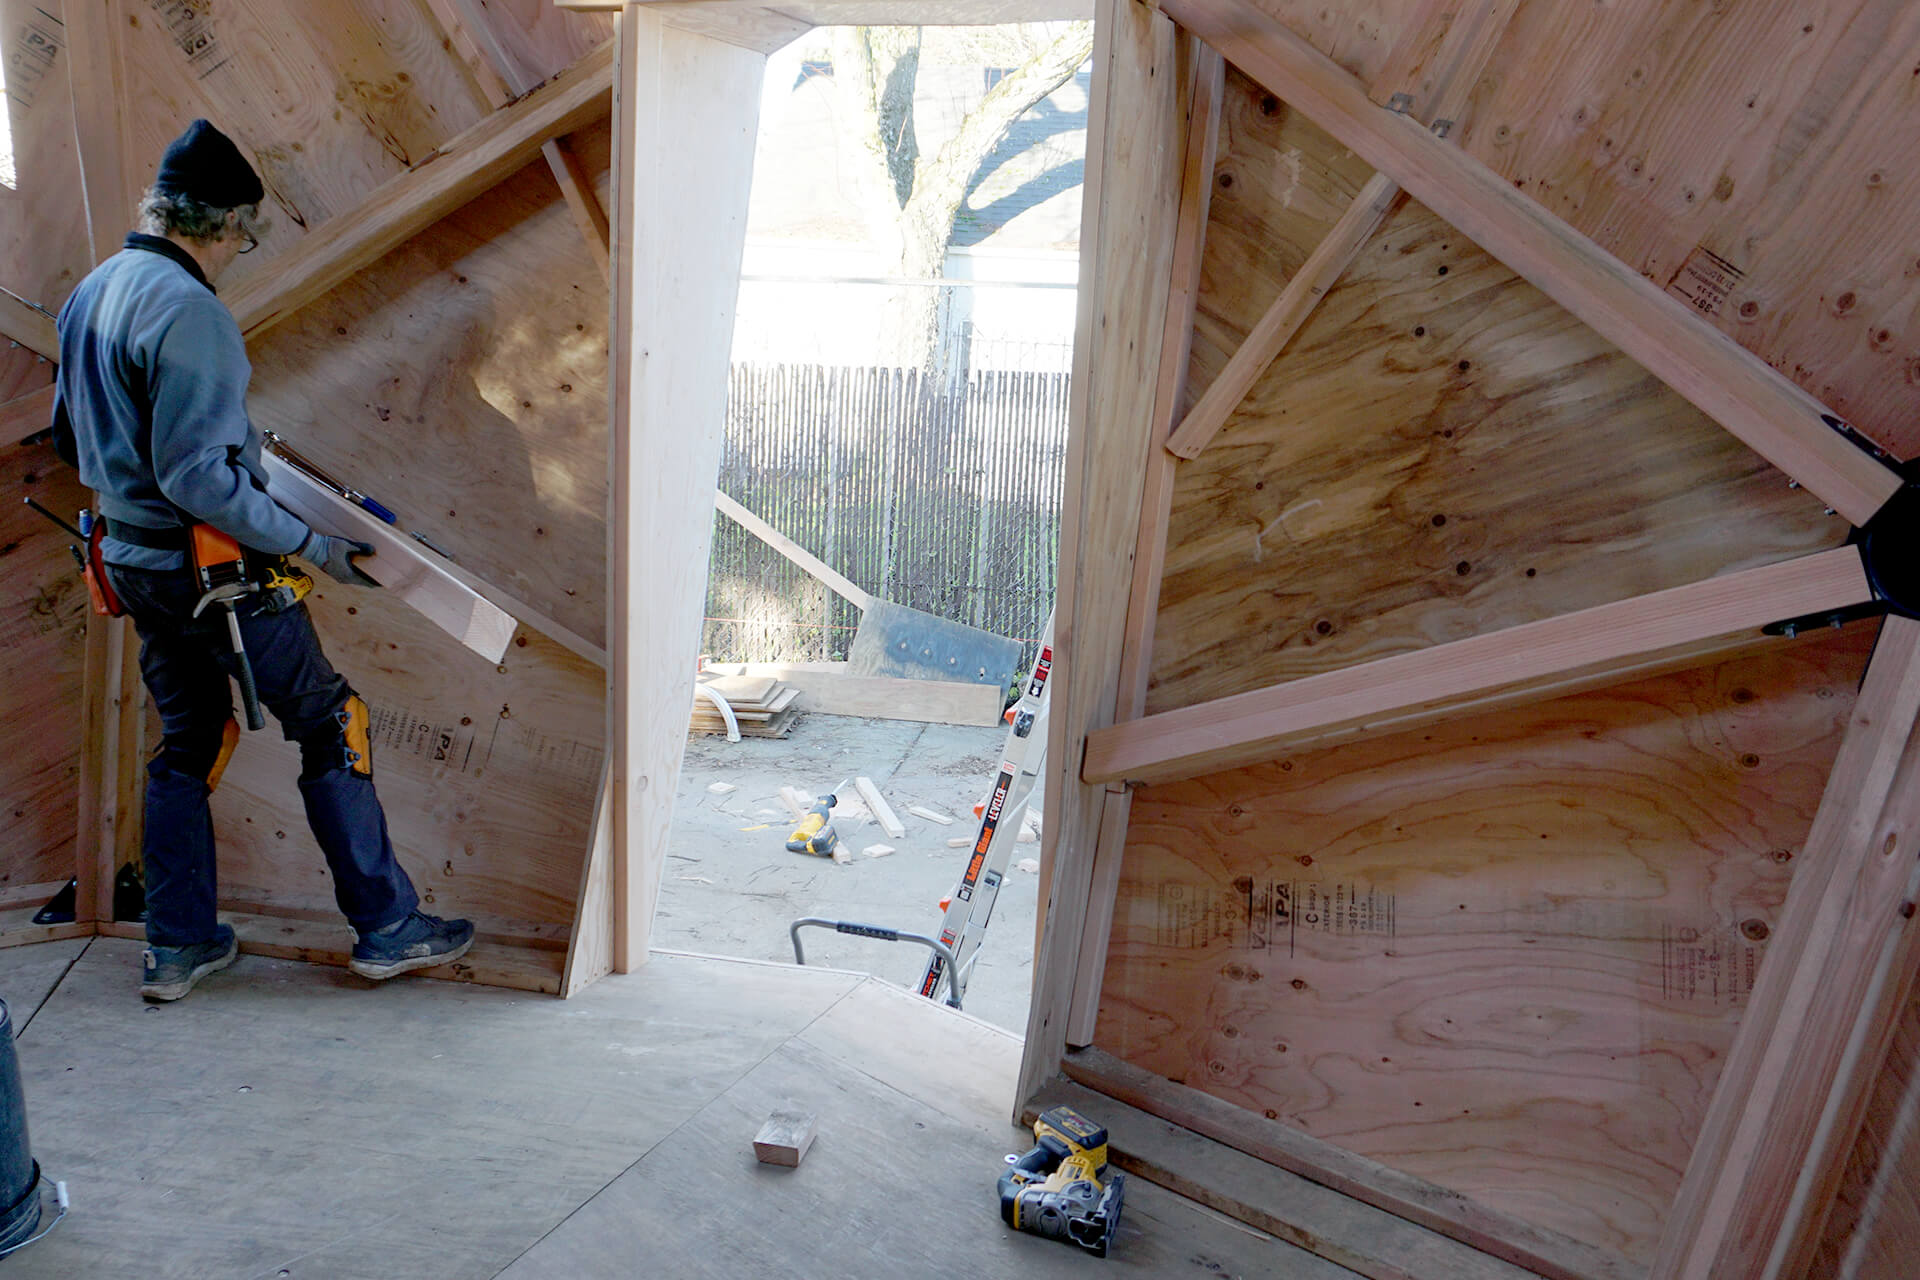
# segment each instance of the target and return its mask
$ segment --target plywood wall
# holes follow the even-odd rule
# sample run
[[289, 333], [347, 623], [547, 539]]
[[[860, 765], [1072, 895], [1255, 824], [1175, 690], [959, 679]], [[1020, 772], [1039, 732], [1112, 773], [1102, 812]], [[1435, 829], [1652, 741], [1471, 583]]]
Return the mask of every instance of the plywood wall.
[[1757, 657], [1177, 784], [1137, 792], [1095, 1043], [1130, 1061], [1568, 1235], [1645, 1262], [1656, 1239], [1816, 807], [1875, 631], [1868, 623]]
[[[1178, 468], [1148, 707], [1164, 710], [1837, 546], [1848, 527], [1730, 435], [1416, 202], [1403, 202], [1206, 452]], [[1320, 130], [1233, 72], [1209, 223], [1189, 387], [1202, 392], [1368, 172]]]
[[[1920, 170], [1901, 160], [1920, 145], [1920, 114], [1913, 111], [1914, 68], [1920, 65], [1920, 10], [1902, 0], [1765, 0], [1733, 5], [1701, 5], [1679, 0], [1570, 0], [1520, 4], [1464, 115], [1463, 147], [1594, 240], [1697, 306], [1726, 332], [1788, 374], [1904, 458], [1920, 452], [1920, 326]], [[1410, 0], [1335, 5], [1259, 0], [1263, 7], [1371, 85], [1421, 6]]]
[[79, 755], [81, 671], [84, 649], [87, 596], [67, 547], [73, 540], [20, 503], [28, 495], [55, 511], [71, 512], [89, 501], [70, 470], [58, 462], [46, 444], [0, 448], [0, 709], [4, 709], [6, 748], [0, 751], [0, 888], [64, 880], [73, 873]]
[[[1869, 622], [1671, 675], [1135, 792], [1094, 1043], [1132, 1062], [1639, 1263], [1650, 1258], [1823, 788], [1875, 631]], [[1207, 450], [1177, 470], [1152, 658], [1148, 710], [1167, 710], [1830, 548], [1848, 537], [1846, 523], [1416, 202], [1403, 200]], [[1920, 453], [1919, 211], [1904, 196], [1920, 29], [1911, 6], [1866, 2], [1735, 5], [1523, 3], [1452, 135], [1461, 145], [1898, 451]], [[1197, 400], [1370, 171], [1308, 121], [1230, 68], [1186, 396]], [[1833, 1250], [1894, 1249], [1899, 1206], [1912, 1198], [1903, 1065], [1861, 1145]], [[1261, 0], [1262, 7], [1369, 83], [1392, 65], [1395, 46], [1443, 7], [1403, 0], [1337, 6]]]

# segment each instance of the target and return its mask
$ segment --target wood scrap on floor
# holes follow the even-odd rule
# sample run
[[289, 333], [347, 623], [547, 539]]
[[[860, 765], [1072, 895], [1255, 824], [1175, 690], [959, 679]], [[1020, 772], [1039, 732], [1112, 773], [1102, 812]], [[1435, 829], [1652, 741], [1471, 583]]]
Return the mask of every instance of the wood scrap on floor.
[[753, 1143], [756, 1156], [761, 1162], [787, 1167], [798, 1167], [814, 1139], [817, 1120], [814, 1113], [796, 1110], [781, 1110], [772, 1113], [760, 1130]]
[[871, 812], [887, 835], [895, 840], [905, 838], [905, 828], [870, 778], [858, 776], [855, 785]]
[[943, 826], [952, 825], [955, 819], [950, 816], [922, 805], [910, 805], [907, 812]]

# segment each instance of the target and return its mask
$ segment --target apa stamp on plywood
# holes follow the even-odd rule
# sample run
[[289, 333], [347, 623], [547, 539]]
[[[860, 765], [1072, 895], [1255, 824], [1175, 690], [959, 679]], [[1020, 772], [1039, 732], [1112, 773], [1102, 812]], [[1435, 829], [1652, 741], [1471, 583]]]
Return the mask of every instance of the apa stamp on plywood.
[[4, 77], [5, 96], [23, 109], [32, 107], [40, 85], [52, 70], [64, 45], [64, 23], [43, 8], [35, 7], [28, 10], [15, 25], [7, 43]]
[[149, 7], [163, 22], [172, 40], [187, 58], [189, 67], [201, 81], [227, 62], [228, 58], [214, 34], [210, 0], [148, 0]]
[[1760, 948], [1740, 940], [1734, 930], [1701, 930], [1690, 927], [1668, 925], [1662, 929], [1661, 950], [1662, 997], [1669, 1000], [1729, 1009], [1743, 1005], [1751, 992], [1760, 960]]
[[1156, 944], [1189, 951], [1215, 945], [1255, 951], [1286, 949], [1291, 956], [1302, 938], [1393, 938], [1396, 932], [1396, 896], [1355, 881], [1256, 880], [1241, 876], [1230, 891], [1169, 881], [1157, 887]]
[[1732, 292], [1744, 278], [1745, 271], [1702, 245], [1696, 245], [1668, 287], [1668, 291], [1686, 301], [1697, 310], [1707, 315], [1718, 315]]

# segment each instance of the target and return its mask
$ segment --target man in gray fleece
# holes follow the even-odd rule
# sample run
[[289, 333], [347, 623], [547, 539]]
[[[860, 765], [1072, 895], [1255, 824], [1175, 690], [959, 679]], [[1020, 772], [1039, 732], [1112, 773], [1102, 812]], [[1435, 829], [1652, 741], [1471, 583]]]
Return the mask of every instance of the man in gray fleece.
[[[200, 593], [187, 553], [190, 525], [203, 522], [230, 536], [254, 557], [300, 556], [342, 583], [376, 586], [353, 562], [372, 547], [312, 530], [268, 496], [257, 434], [244, 409], [250, 371], [241, 332], [212, 284], [237, 255], [251, 250], [263, 184], [238, 148], [208, 122], [198, 119], [167, 150], [139, 208], [140, 229], [81, 282], [60, 312], [55, 441], [92, 489], [107, 526], [102, 548], [110, 579], [142, 638], [141, 670], [163, 725], [163, 739], [148, 768], [143, 846], [148, 942], [141, 993], [151, 1000], [176, 1000], [237, 956], [235, 932], [216, 917], [216, 862], [209, 798], [238, 737], [229, 682], [234, 662], [220, 609], [192, 617]], [[337, 903], [356, 933], [350, 969], [375, 980], [457, 959], [472, 945], [472, 925], [422, 914], [413, 884], [396, 860], [373, 781], [366, 705], [326, 660], [303, 602], [277, 609], [256, 594], [239, 605], [241, 631], [262, 701], [303, 753], [299, 786], [311, 828], [332, 872]]]

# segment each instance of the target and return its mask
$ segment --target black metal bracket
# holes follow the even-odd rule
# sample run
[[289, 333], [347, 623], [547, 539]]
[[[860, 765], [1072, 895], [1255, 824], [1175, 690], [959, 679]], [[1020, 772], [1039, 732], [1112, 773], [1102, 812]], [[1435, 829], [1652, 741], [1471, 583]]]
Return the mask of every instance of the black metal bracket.
[[1920, 477], [1914, 476], [1914, 462], [1898, 468], [1909, 478], [1855, 534], [1869, 583], [1878, 599], [1892, 612], [1911, 618], [1920, 618]]

